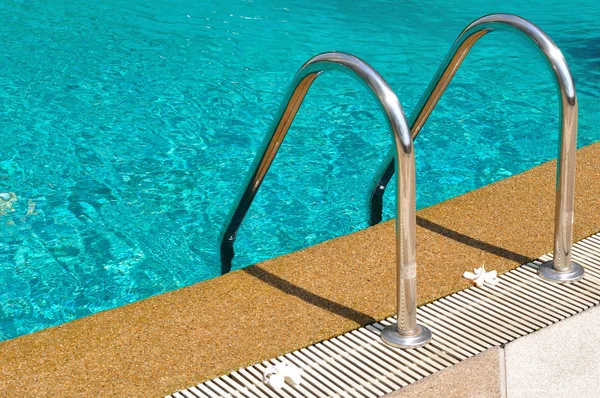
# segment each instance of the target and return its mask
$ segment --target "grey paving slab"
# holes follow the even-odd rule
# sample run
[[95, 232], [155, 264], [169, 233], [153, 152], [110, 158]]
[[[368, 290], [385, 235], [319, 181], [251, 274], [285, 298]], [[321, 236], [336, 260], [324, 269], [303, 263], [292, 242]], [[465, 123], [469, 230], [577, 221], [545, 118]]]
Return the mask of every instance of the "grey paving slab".
[[500, 361], [500, 348], [494, 347], [476, 356], [466, 360], [393, 393], [387, 395], [386, 398], [501, 398], [501, 391], [500, 376], [501, 372]]
[[595, 307], [580, 314], [510, 343], [505, 347], [506, 375], [506, 389], [508, 398], [564, 398], [568, 397], [587, 398], [596, 398], [600, 396], [600, 308]]

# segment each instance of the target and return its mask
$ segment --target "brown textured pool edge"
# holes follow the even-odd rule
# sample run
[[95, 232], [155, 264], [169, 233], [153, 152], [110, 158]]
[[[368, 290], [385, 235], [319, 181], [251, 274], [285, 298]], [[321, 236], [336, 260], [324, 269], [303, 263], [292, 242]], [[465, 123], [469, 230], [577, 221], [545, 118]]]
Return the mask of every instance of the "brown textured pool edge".
[[[394, 313], [394, 225], [388, 222], [380, 225], [204, 282], [49, 329], [0, 343], [0, 395], [49, 396], [161, 396], [221, 374], [331, 337]], [[463, 271], [485, 262], [486, 266], [504, 272], [551, 250], [553, 234], [555, 163], [550, 162], [518, 175], [418, 212], [417, 249], [419, 303], [425, 303], [469, 286], [461, 277]], [[578, 240], [600, 230], [600, 143], [578, 150], [574, 239]]]

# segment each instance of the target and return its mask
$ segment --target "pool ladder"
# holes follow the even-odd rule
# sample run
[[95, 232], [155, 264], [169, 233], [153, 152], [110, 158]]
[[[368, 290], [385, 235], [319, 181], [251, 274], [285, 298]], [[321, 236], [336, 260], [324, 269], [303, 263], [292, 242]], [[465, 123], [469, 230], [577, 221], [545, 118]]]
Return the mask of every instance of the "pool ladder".
[[539, 275], [545, 280], [557, 282], [570, 282], [579, 280], [585, 274], [581, 265], [571, 261], [575, 167], [578, 107], [574, 83], [564, 56], [554, 42], [536, 25], [515, 15], [505, 14], [492, 14], [476, 20], [466, 27], [456, 40], [426, 90], [415, 109], [407, 120], [397, 96], [379, 73], [364, 61], [350, 54], [334, 52], [317, 55], [303, 65], [293, 79], [248, 173], [243, 191], [239, 194], [222, 230], [220, 248], [222, 273], [230, 272], [234, 252], [233, 247], [237, 232], [308, 90], [319, 75], [328, 70], [339, 70], [350, 74], [368, 88], [377, 100], [390, 128], [394, 144], [379, 168], [373, 182], [369, 205], [370, 213], [369, 221], [371, 225], [381, 222], [383, 193], [395, 170], [397, 183], [396, 202], [396, 252], [397, 286], [396, 291], [397, 323], [386, 327], [382, 333], [382, 339], [390, 345], [403, 348], [412, 348], [424, 345], [431, 339], [431, 332], [424, 326], [416, 323], [416, 249], [415, 244], [416, 212], [415, 163], [413, 142], [472, 47], [482, 37], [493, 30], [506, 30], [518, 33], [531, 41], [544, 56], [553, 74], [559, 96], [560, 128], [555, 211], [554, 246], [554, 258], [540, 266]]

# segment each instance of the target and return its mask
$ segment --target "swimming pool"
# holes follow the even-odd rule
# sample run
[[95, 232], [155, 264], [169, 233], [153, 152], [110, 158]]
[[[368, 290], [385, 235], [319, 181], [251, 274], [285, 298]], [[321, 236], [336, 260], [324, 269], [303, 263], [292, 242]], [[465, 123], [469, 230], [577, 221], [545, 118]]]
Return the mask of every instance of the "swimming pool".
[[[21, 1], [1, 2], [0, 117], [2, 121], [0, 153], [0, 341], [219, 275], [218, 236], [221, 225], [288, 83], [302, 63], [319, 52], [334, 50], [355, 54], [373, 65], [396, 91], [407, 113], [413, 108], [455, 37], [469, 21], [489, 12], [511, 12], [529, 19], [544, 29], [564, 52], [577, 84], [580, 101], [579, 147], [600, 140], [600, 11], [594, 0], [566, 4], [556, 1], [510, 1], [494, 6], [471, 0], [458, 7], [446, 0], [427, 3], [380, 1], [367, 4], [341, 1], [208, 1], [192, 4], [182, 1]], [[234, 263], [237, 268], [367, 227], [366, 198], [370, 179], [390, 145], [385, 123], [369, 93], [345, 74], [328, 74], [315, 83], [239, 232]], [[520, 172], [556, 156], [558, 110], [553, 83], [541, 57], [528, 44], [505, 32], [485, 37], [473, 50], [416, 142], [418, 207], [422, 208]], [[385, 217], [391, 217], [393, 200], [387, 199]]]

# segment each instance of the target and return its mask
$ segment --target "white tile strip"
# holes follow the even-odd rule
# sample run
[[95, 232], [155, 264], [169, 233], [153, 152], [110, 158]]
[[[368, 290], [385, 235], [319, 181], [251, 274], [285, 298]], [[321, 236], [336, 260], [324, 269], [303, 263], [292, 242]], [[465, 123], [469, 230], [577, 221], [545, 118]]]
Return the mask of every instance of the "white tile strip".
[[[424, 347], [407, 350], [392, 348], [380, 341], [380, 331], [395, 320], [391, 318], [356, 330], [312, 346], [231, 373], [175, 393], [166, 398], [260, 398], [381, 397], [492, 347], [502, 345], [600, 304], [600, 232], [573, 245], [573, 260], [579, 262], [586, 270], [585, 276], [579, 283], [557, 284], [542, 281], [536, 273], [540, 263], [551, 259], [550, 255], [541, 256], [539, 260], [519, 267], [500, 276], [498, 286], [473, 287], [440, 299], [419, 308], [417, 314], [419, 321], [433, 331], [433, 340]], [[263, 369], [281, 362], [287, 362], [302, 369], [303, 379], [299, 386], [287, 386], [276, 391], [262, 382]]]

